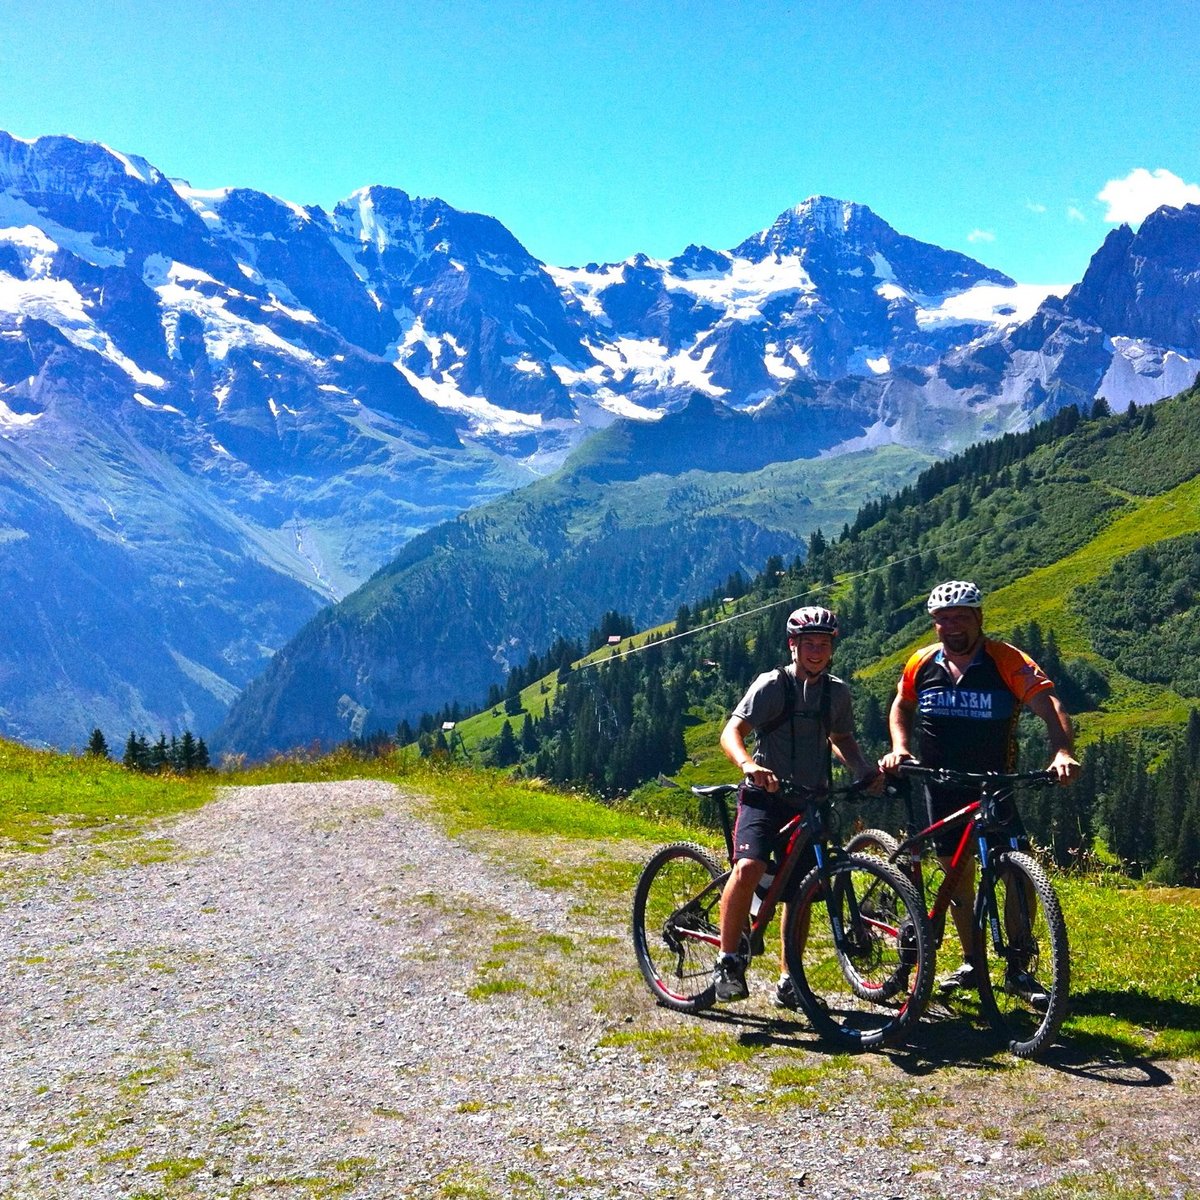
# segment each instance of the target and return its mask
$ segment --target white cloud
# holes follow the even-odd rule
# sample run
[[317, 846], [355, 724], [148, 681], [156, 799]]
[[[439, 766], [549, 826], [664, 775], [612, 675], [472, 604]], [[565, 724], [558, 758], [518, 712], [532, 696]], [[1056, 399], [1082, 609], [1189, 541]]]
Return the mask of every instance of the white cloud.
[[1047, 206], [1043, 204], [1035, 202], [1027, 201], [1025, 205], [1028, 211], [1038, 214], [1043, 214], [1047, 212]]
[[1087, 217], [1081, 209], [1074, 205], [1067, 207], [1066, 214], [1069, 220], [1083, 223], [1087, 221]]
[[1200, 185], [1186, 183], [1178, 176], [1162, 168], [1151, 171], [1139, 167], [1130, 172], [1125, 178], [1109, 180], [1096, 197], [1109, 206], [1104, 219], [1110, 223], [1138, 223], [1160, 206], [1180, 207], [1189, 203], [1200, 203]]
[[974, 229], [966, 236], [969, 243], [986, 242], [995, 242], [995, 234], [990, 231], [979, 229]]

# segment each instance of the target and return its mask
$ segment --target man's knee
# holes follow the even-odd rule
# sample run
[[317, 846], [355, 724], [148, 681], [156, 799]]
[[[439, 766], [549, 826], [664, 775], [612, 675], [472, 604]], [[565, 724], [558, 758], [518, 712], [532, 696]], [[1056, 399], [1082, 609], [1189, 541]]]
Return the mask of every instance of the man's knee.
[[733, 866], [732, 881], [736, 884], [755, 886], [761, 878], [766, 868], [766, 861], [750, 858], [741, 858]]

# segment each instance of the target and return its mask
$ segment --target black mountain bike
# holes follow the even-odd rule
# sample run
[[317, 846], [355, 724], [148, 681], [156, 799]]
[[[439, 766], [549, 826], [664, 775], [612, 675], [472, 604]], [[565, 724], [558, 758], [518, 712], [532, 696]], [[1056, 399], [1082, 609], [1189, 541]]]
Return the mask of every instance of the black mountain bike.
[[[800, 1006], [819, 1035], [855, 1048], [870, 1048], [899, 1039], [920, 1018], [933, 984], [933, 943], [920, 894], [900, 871], [875, 856], [849, 854], [830, 842], [832, 793], [792, 792], [798, 811], [780, 830], [788, 837], [780, 862], [770, 865], [740, 949], [747, 959], [763, 950], [763, 936], [781, 899], [787, 903], [783, 934], [787, 963]], [[735, 784], [691, 788], [694, 794], [714, 800], [723, 826], [727, 854], [724, 866], [706, 849], [691, 843], [676, 843], [657, 849], [642, 871], [633, 899], [632, 932], [637, 961], [649, 988], [661, 1004], [680, 1012], [697, 1012], [714, 1005], [713, 968], [719, 953], [719, 901], [732, 867], [732, 829], [727, 800], [739, 790]], [[794, 878], [802, 850], [812, 845], [817, 864], [801, 879]]]
[[[1025, 843], [1012, 835], [1013, 789], [1022, 786], [1053, 786], [1057, 780], [1052, 772], [985, 774], [923, 767], [914, 763], [901, 763], [898, 771], [907, 777], [979, 788], [980, 798], [926, 828], [910, 793], [908, 828], [920, 830], [902, 841], [879, 829], [866, 829], [847, 842], [849, 852], [875, 854], [898, 866], [925, 896], [934, 939], [940, 945], [955, 886], [977, 852], [981, 868], [973, 915], [975, 934], [972, 956], [982, 1012], [1013, 1055], [1033, 1058], [1047, 1049], [1057, 1035], [1067, 1011], [1070, 977], [1068, 935], [1059, 900], [1043, 868], [1027, 851]], [[934, 852], [934, 837], [959, 829], [958, 845], [944, 872]]]

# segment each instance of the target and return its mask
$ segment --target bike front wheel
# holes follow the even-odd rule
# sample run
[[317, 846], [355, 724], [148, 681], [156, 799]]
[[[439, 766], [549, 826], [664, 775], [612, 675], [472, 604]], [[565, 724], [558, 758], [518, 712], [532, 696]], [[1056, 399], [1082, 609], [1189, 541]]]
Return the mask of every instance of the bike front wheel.
[[789, 972], [803, 1009], [819, 1036], [857, 1048], [871, 1048], [900, 1039], [917, 1022], [929, 998], [933, 982], [933, 949], [927, 917], [915, 888], [898, 869], [874, 856], [840, 854], [826, 867], [812, 870], [799, 885], [797, 897], [788, 907], [783, 934]]
[[980, 966], [980, 1003], [985, 1016], [1012, 1053], [1020, 1057], [1037, 1057], [1052, 1045], [1066, 1015], [1070, 983], [1069, 950], [1066, 926], [1059, 901], [1042, 867], [1029, 854], [1010, 850], [997, 858], [991, 885], [995, 904], [988, 903], [984, 927], [977, 931], [976, 961]]
[[719, 904], [726, 873], [706, 849], [691, 843], [675, 843], [659, 849], [648, 861], [636, 885], [632, 913], [632, 936], [637, 963], [652, 993], [661, 1004], [680, 1012], [696, 1012], [714, 1004], [713, 969], [719, 950]]

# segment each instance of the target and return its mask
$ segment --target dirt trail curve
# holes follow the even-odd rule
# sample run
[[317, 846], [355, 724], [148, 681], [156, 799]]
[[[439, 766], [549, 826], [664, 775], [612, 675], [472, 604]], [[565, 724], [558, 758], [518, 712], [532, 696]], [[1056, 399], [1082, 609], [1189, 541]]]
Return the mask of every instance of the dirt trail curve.
[[[480, 963], [494, 952], [499, 915], [551, 935], [594, 934], [557, 894], [531, 887], [414, 818], [404, 793], [386, 783], [356, 781], [232, 790], [207, 807], [122, 845], [120, 865], [99, 866], [96, 843], [5, 861], [0, 892], [0, 1195], [8, 1200], [120, 1197], [912, 1197], [1009, 1195], [1065, 1175], [1111, 1170], [1150, 1182], [1158, 1195], [1196, 1195], [1200, 1180], [1194, 1157], [1198, 1091], [1195, 1064], [1091, 1069], [904, 1067], [879, 1056], [832, 1061], [798, 1022], [778, 1022], [763, 1003], [726, 1023], [694, 1022], [706, 1034], [783, 1047], [713, 1063], [602, 1044], [609, 1029], [687, 1032], [688, 1019], [656, 1010], [633, 982], [627, 1012], [598, 1017], [584, 990], [577, 1004], [545, 1004], [519, 992], [480, 995]], [[824, 1103], [806, 1107], [772, 1101], [788, 1063], [814, 1068]]]

